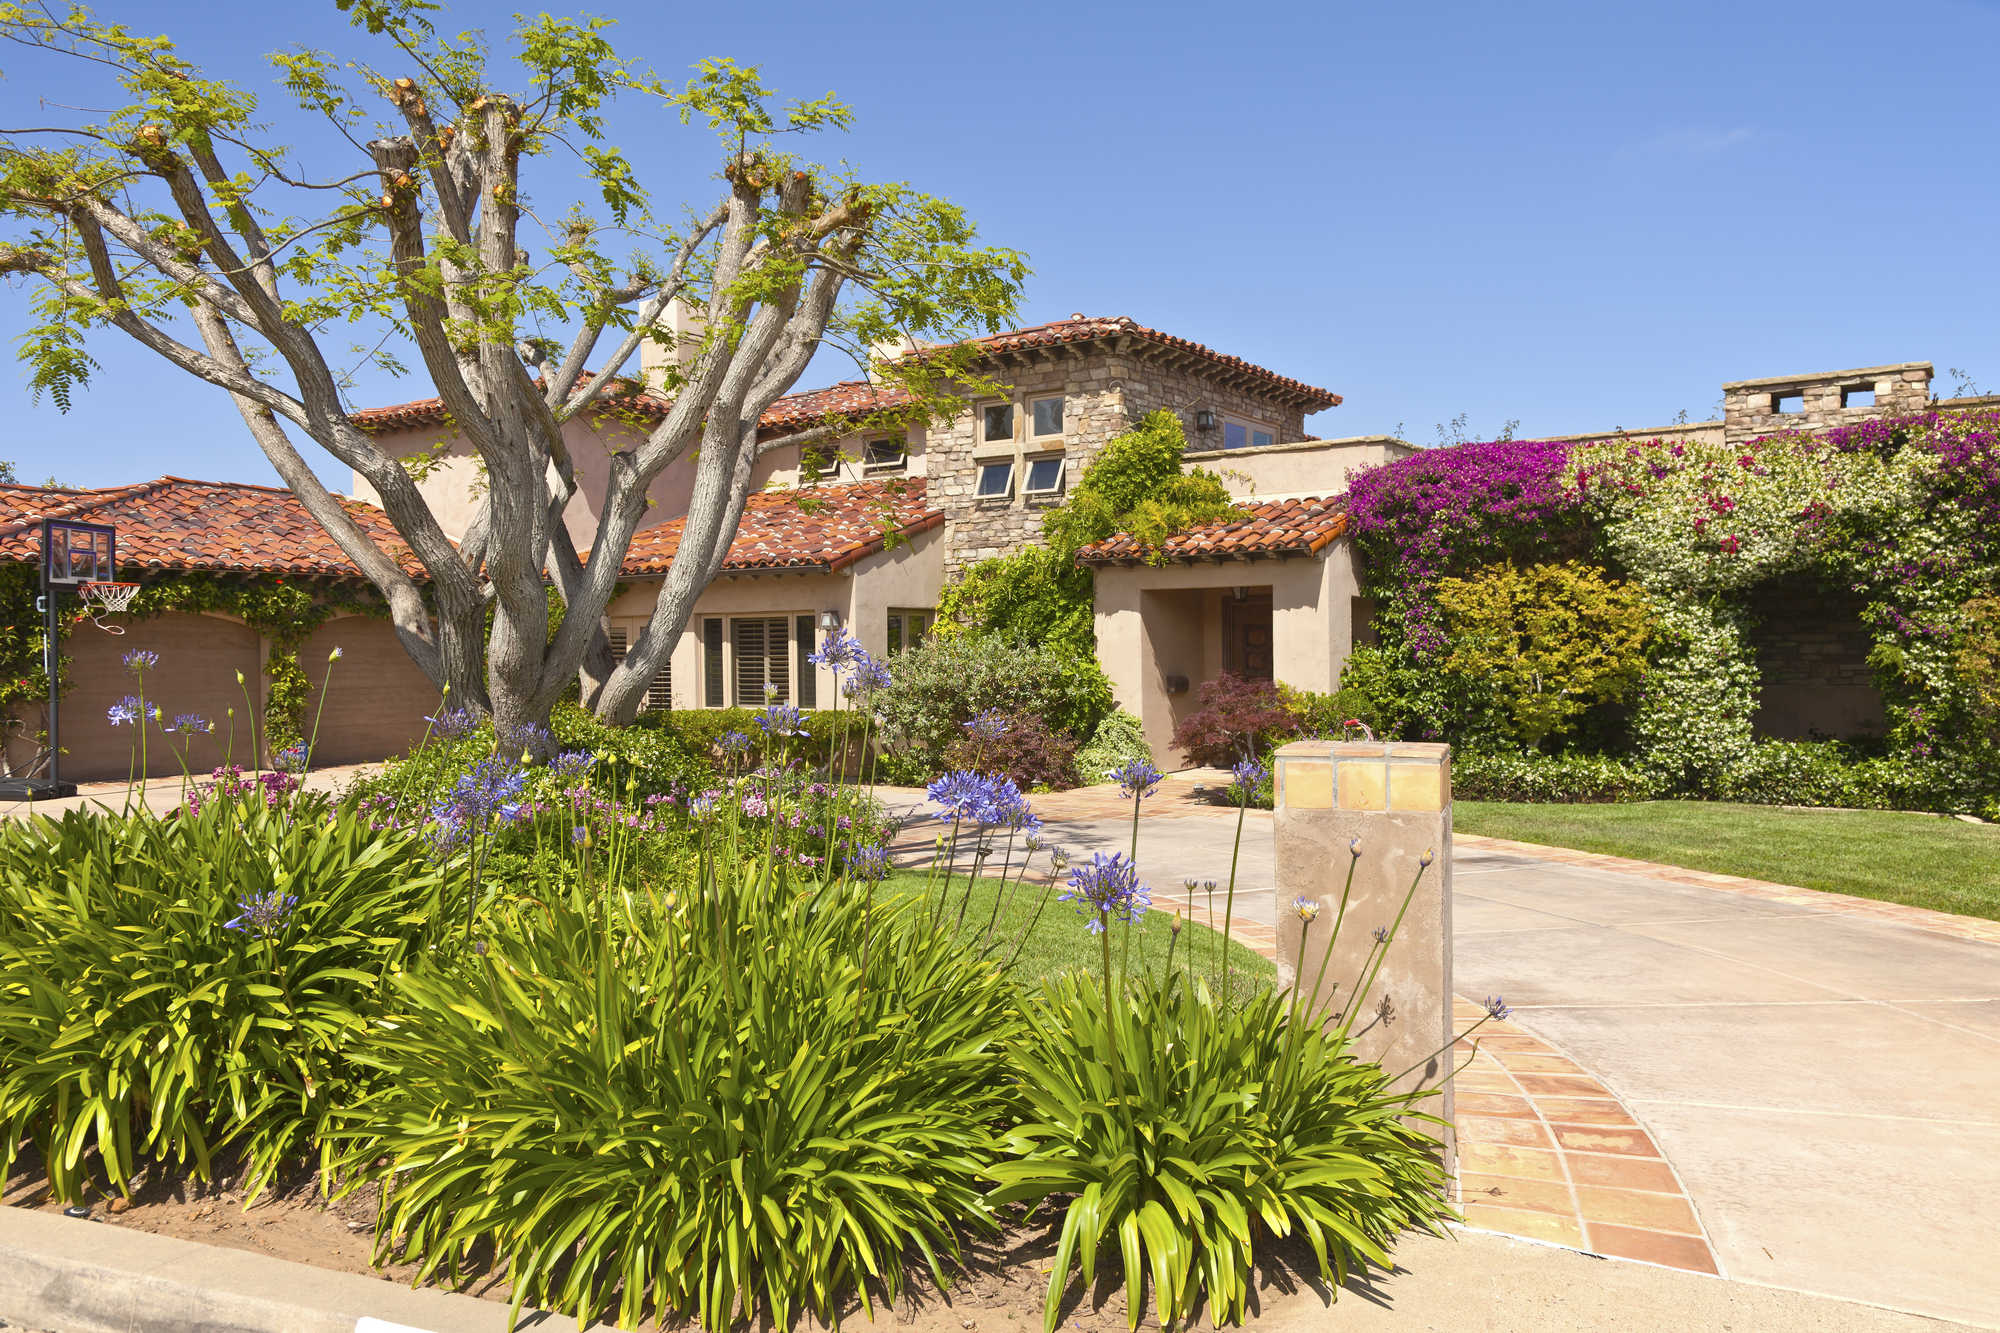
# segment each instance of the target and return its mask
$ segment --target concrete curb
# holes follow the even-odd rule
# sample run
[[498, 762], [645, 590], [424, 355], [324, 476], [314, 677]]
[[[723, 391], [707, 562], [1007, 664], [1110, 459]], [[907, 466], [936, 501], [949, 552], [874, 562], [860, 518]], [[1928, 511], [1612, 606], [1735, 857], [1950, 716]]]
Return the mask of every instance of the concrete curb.
[[[505, 1333], [507, 1306], [469, 1296], [415, 1289], [376, 1278], [333, 1272], [272, 1257], [12, 1207], [0, 1207], [0, 1321], [69, 1333], [439, 1333]], [[517, 1328], [534, 1330], [573, 1326], [573, 1320], [543, 1312], [524, 1311]]]

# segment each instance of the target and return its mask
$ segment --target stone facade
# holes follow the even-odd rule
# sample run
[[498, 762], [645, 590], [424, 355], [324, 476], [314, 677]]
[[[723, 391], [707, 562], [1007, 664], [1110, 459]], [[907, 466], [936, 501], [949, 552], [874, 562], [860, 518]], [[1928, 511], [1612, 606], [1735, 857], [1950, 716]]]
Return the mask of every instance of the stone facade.
[[[924, 444], [932, 502], [947, 513], [947, 570], [953, 573], [982, 559], [1008, 554], [1039, 539], [1043, 511], [1056, 504], [1109, 441], [1158, 408], [1180, 415], [1192, 451], [1219, 440], [1228, 421], [1270, 432], [1279, 443], [1305, 439], [1304, 410], [1202, 373], [1198, 365], [1176, 365], [1140, 345], [1121, 347], [1107, 340], [1005, 358], [991, 370], [993, 378], [1011, 387], [1006, 401], [1014, 407], [1013, 439], [985, 440], [985, 408], [1001, 399], [980, 400], [971, 412], [927, 432]], [[1052, 457], [1064, 459], [1063, 493], [1035, 498], [1023, 494], [1028, 462]], [[1013, 488], [1004, 498], [984, 499], [975, 494], [981, 470], [986, 463], [1013, 462]], [[1033, 402], [1054, 396], [1064, 400], [1061, 435], [1034, 436]], [[1216, 424], [1204, 431], [1196, 422], [1200, 413], [1212, 413]]]
[[1733, 382], [1723, 385], [1725, 442], [1732, 444], [1786, 430], [1819, 430], [1849, 424], [1875, 416], [1921, 412], [1929, 406], [1933, 367], [1928, 361]]
[[1759, 701], [1752, 723], [1758, 735], [1777, 739], [1798, 740], [1829, 736], [1847, 739], [1881, 735], [1887, 727], [1882, 697], [1868, 658], [1874, 640], [1860, 618], [1860, 605], [1853, 596], [1803, 578], [1787, 578], [1760, 586], [1751, 597], [1752, 628], [1749, 637], [1759, 668]]

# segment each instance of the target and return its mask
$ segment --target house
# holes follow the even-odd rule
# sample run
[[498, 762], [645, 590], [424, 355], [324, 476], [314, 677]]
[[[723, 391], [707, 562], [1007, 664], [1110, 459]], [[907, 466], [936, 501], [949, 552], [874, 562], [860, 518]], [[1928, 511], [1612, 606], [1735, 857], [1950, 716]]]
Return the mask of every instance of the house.
[[[1009, 387], [1006, 396], [978, 400], [945, 425], [871, 428], [909, 404], [899, 391], [861, 379], [792, 395], [773, 404], [760, 425], [773, 438], [828, 420], [855, 422], [855, 429], [821, 444], [775, 453], [762, 461], [738, 537], [648, 694], [648, 707], [731, 707], [780, 700], [811, 708], [831, 700], [832, 678], [804, 661], [826, 629], [845, 626], [872, 654], [892, 654], [926, 634], [945, 582], [957, 569], [1036, 540], [1042, 517], [1107, 442], [1157, 408], [1179, 413], [1195, 449], [1190, 458], [1212, 467], [1225, 458], [1237, 484], [1257, 493], [1340, 490], [1346, 472], [1409, 448], [1396, 440], [1309, 441], [1303, 420], [1342, 401], [1339, 395], [1124, 317], [1076, 316], [973, 340], [984, 374]], [[419, 462], [420, 487], [454, 537], [470, 523], [476, 492], [469, 452], [434, 399], [354, 414], [387, 452]], [[649, 513], [624, 562], [627, 585], [607, 610], [614, 652], [635, 637], [652, 610], [688, 507], [693, 464], [681, 459], [654, 482]], [[565, 439], [583, 483], [565, 518], [580, 546], [593, 538], [609, 450], [627, 446], [667, 409], [666, 399], [640, 391], [590, 419], [568, 423]], [[1315, 673], [1296, 678], [1325, 689], [1345, 652], [1331, 638]], [[366, 501], [373, 493], [357, 475], [354, 494]]]
[[[201, 575], [200, 589], [256, 583], [302, 585], [329, 614], [298, 643], [266, 632], [210, 597], [192, 599], [189, 607], [139, 619], [111, 616], [79, 623], [63, 641], [70, 665], [62, 700], [63, 777], [72, 781], [123, 780], [136, 771], [132, 728], [109, 726], [106, 711], [140, 684], [121, 659], [129, 650], [146, 648], [159, 656], [144, 678], [145, 694], [169, 722], [179, 714], [196, 714], [215, 724], [215, 731], [163, 740], [155, 732], [146, 752], [148, 776], [204, 775], [229, 758], [248, 768], [271, 763], [271, 753], [252, 757], [250, 714], [262, 718], [271, 700], [273, 654], [294, 652], [306, 680], [303, 716], [316, 716], [329, 670], [335, 673], [313, 761], [329, 765], [378, 759], [405, 749], [421, 736], [440, 694], [404, 651], [367, 582], [301, 504], [284, 488], [167, 477], [130, 485], [82, 490], [0, 484], [0, 563], [31, 564], [41, 559], [42, 523], [51, 518], [113, 525], [117, 531], [119, 576], [132, 582]], [[6, 721], [5, 772], [21, 775], [36, 756], [45, 710], [27, 705]], [[375, 540], [417, 574], [420, 569], [378, 508], [349, 502], [350, 511]]]

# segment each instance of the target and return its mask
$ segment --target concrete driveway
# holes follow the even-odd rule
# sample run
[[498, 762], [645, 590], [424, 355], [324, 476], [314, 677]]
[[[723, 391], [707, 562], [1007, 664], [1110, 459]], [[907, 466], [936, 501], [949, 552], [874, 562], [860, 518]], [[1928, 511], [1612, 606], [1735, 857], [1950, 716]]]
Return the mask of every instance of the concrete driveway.
[[[1476, 845], [1471, 839], [1454, 851], [1455, 989], [1462, 995], [1504, 994], [1519, 1026], [1575, 1060], [1625, 1102], [1677, 1170], [1724, 1276], [2000, 1327], [2000, 962], [2000, 946], [1843, 910], [1841, 898], [1803, 892], [1784, 902], [1647, 875], [1594, 869]], [[1228, 880], [1236, 812], [1178, 799], [1171, 785], [1142, 822], [1138, 861], [1158, 900], [1181, 893], [1182, 878]], [[1106, 802], [1069, 793], [1037, 800], [1051, 838], [1077, 855], [1128, 848], [1130, 820], [1105, 817]], [[1271, 923], [1276, 911], [1270, 813], [1249, 812], [1238, 869], [1237, 916]], [[900, 793], [891, 802], [916, 813], [922, 793]]]

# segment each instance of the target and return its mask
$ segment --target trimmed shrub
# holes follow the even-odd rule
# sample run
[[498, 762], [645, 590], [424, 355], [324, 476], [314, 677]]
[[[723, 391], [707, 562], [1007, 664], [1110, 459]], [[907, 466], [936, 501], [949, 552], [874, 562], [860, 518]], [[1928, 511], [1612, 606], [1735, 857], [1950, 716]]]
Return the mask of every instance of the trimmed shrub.
[[1639, 764], [1611, 757], [1579, 754], [1553, 756], [1537, 753], [1507, 752], [1498, 753], [1454, 752], [1452, 780], [1454, 797], [1469, 800], [1541, 803], [1604, 803], [1648, 800], [1660, 795], [1655, 778]]
[[1199, 764], [1225, 767], [1268, 749], [1271, 739], [1296, 733], [1296, 717], [1285, 706], [1275, 683], [1225, 673], [1203, 683], [1196, 693], [1197, 708], [1181, 720], [1173, 733], [1172, 744]]
[[[642, 715], [634, 729], [668, 738], [689, 756], [693, 774], [684, 785], [693, 789], [712, 781], [723, 760], [722, 741], [731, 733], [742, 733], [761, 749], [765, 735], [756, 723], [758, 710], [732, 708], [676, 710]], [[790, 741], [790, 754], [816, 769], [827, 772], [838, 742], [847, 759], [846, 769], [851, 773], [855, 765], [855, 753], [867, 724], [863, 712], [845, 705], [837, 713], [830, 708], [803, 712], [801, 716], [807, 735]]]
[[1142, 725], [1138, 718], [1122, 710], [1108, 713], [1099, 723], [1089, 742], [1077, 750], [1074, 761], [1080, 783], [1091, 785], [1105, 782], [1111, 772], [1135, 760], [1153, 763], [1154, 757], [1144, 739]]
[[1076, 742], [1069, 734], [1053, 729], [1036, 714], [1019, 712], [996, 715], [998, 735], [984, 735], [965, 729], [948, 750], [946, 761], [950, 769], [1001, 774], [1025, 790], [1037, 788], [1063, 790], [1077, 785]]
[[984, 712], [996, 709], [1005, 714], [1031, 713], [1072, 738], [1090, 736], [1111, 708], [1111, 686], [1097, 661], [1049, 647], [1009, 643], [992, 637], [934, 637], [888, 661], [892, 682], [874, 694], [884, 748], [883, 775], [902, 781], [924, 781], [944, 771], [951, 748], [963, 733], [963, 724]]

